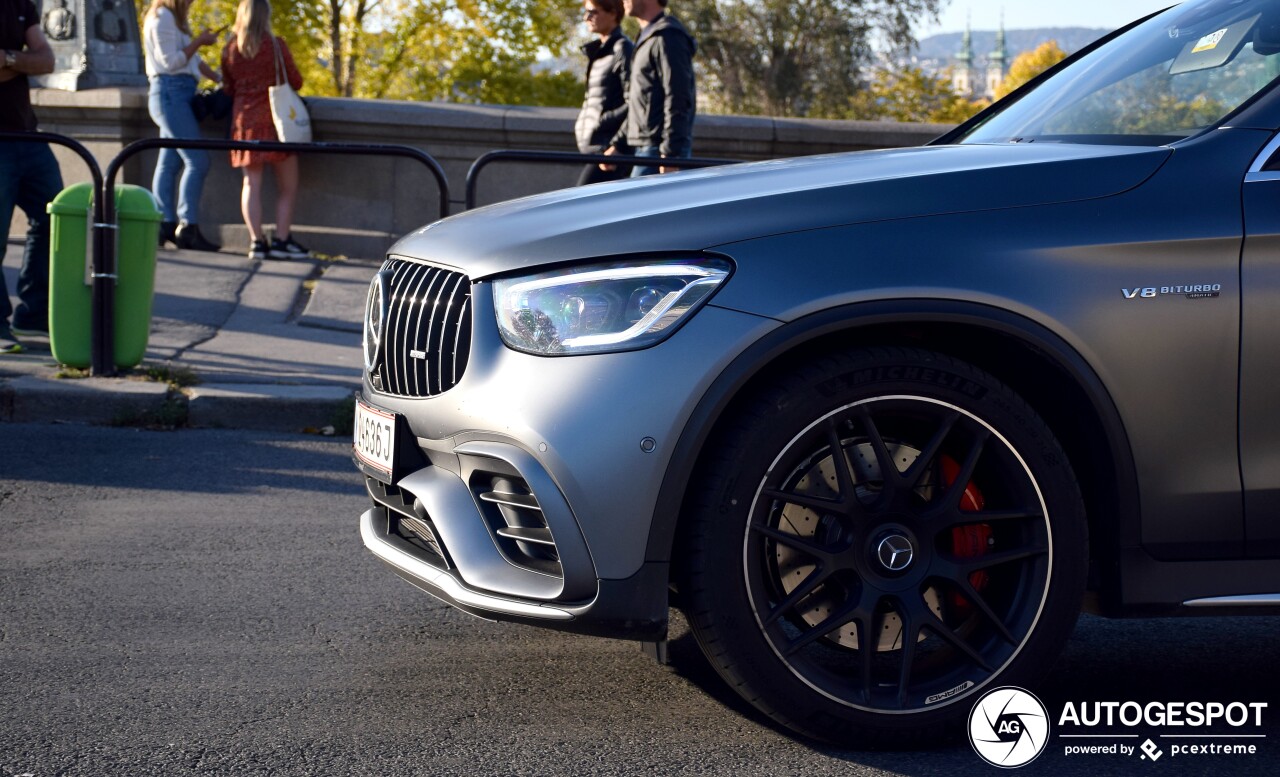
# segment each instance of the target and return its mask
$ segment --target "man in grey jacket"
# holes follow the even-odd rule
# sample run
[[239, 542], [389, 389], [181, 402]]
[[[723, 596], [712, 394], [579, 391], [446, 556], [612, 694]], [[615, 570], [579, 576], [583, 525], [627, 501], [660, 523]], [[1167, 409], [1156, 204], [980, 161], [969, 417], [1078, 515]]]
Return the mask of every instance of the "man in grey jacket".
[[[692, 133], [696, 107], [695, 81], [692, 58], [696, 50], [696, 42], [680, 22], [665, 12], [667, 0], [624, 0], [627, 14], [639, 20], [641, 31], [636, 41], [627, 93], [628, 116], [606, 154], [618, 153], [629, 145], [636, 156], [686, 159], [691, 155]], [[676, 166], [635, 166], [632, 177], [674, 170]]]

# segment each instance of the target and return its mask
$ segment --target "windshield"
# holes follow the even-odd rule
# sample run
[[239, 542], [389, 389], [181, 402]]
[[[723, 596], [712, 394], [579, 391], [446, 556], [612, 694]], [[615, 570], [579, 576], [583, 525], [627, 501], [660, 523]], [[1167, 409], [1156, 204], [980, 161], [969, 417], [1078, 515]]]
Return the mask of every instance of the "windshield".
[[1192, 0], [1161, 13], [1112, 40], [1068, 66], [1025, 95], [981, 122], [958, 141], [962, 143], [1056, 142], [1096, 144], [1160, 145], [1184, 138], [1216, 124], [1280, 75], [1280, 0]]

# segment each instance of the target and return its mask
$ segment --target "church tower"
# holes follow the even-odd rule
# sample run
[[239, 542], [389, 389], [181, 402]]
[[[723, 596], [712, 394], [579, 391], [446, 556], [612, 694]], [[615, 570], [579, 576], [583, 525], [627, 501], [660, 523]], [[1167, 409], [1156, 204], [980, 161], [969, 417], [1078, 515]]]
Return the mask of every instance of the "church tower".
[[986, 82], [984, 93], [986, 97], [993, 97], [997, 89], [1007, 74], [1009, 62], [1004, 25], [1003, 14], [1002, 12], [1000, 26], [996, 36], [995, 49], [989, 54], [987, 67]]
[[952, 74], [952, 88], [956, 94], [967, 98], [972, 96], [976, 86], [974, 78], [974, 59], [970, 26], [968, 20], [962, 40], [961, 49], [955, 57], [957, 63]]

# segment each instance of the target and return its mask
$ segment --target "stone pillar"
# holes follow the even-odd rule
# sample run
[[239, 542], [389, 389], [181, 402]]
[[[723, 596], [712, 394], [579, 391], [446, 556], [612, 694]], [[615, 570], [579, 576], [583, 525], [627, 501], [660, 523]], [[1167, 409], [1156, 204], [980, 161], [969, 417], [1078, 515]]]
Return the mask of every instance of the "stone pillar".
[[32, 79], [36, 85], [71, 91], [113, 86], [145, 86], [147, 82], [144, 69], [142, 50], [133, 0], [40, 0], [41, 27], [55, 54], [55, 69], [52, 74]]

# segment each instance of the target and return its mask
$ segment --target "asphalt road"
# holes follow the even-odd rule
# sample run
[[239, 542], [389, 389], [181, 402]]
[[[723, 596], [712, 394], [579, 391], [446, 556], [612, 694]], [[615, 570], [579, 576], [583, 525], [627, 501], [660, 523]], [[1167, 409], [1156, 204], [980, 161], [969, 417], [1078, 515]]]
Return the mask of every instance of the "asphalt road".
[[[658, 667], [634, 645], [476, 620], [421, 594], [385, 570], [360, 545], [355, 520], [366, 504], [344, 441], [224, 431], [158, 432], [51, 425], [0, 425], [0, 775], [173, 775], [186, 773], [312, 775], [576, 775], [693, 774], [917, 775], [998, 773], [978, 759], [966, 741], [913, 753], [861, 753], [813, 747], [773, 729], [722, 686], [677, 618], [671, 667]], [[1162, 758], [1156, 763], [1118, 756], [1067, 757], [1057, 735], [1040, 759], [1020, 771], [1027, 774], [1280, 774], [1280, 680], [1275, 669], [1280, 618], [1123, 621], [1084, 619], [1040, 696], [1055, 713], [1068, 701], [1236, 701], [1269, 703], [1256, 756]]]

